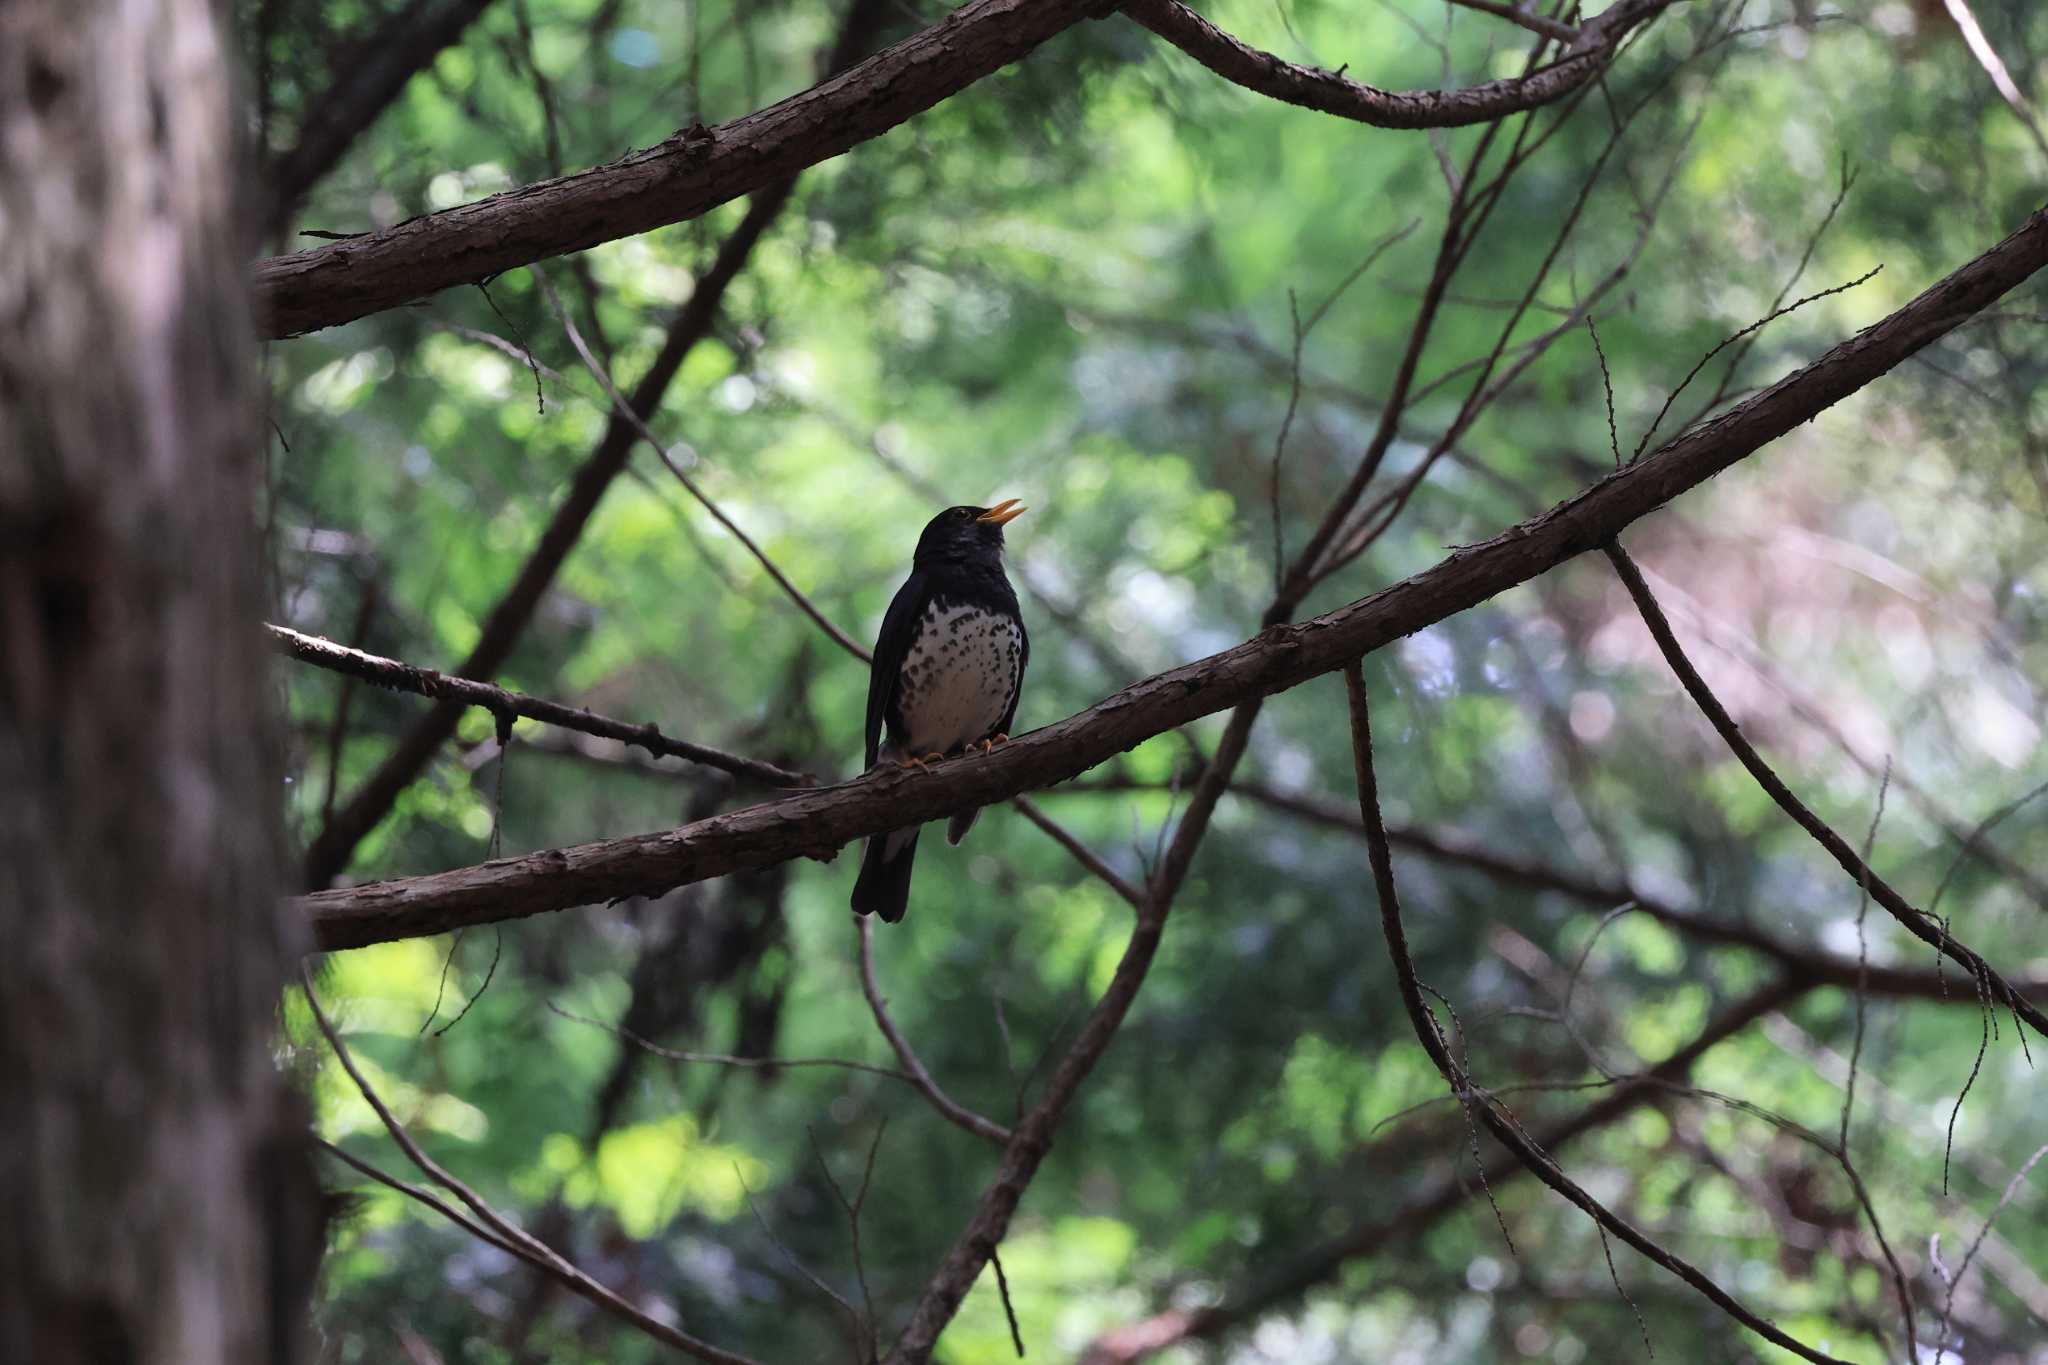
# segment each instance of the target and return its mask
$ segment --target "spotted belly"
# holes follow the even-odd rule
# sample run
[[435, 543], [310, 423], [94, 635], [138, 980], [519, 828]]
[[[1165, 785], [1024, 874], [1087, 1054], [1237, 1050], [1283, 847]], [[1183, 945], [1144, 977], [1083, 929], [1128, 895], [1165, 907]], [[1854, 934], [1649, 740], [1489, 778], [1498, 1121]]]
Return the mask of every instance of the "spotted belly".
[[991, 736], [1002, 722], [1019, 687], [1022, 665], [1022, 634], [1016, 619], [975, 606], [935, 601], [920, 620], [906, 654], [898, 684], [895, 709], [901, 724], [898, 749], [912, 756], [954, 752]]

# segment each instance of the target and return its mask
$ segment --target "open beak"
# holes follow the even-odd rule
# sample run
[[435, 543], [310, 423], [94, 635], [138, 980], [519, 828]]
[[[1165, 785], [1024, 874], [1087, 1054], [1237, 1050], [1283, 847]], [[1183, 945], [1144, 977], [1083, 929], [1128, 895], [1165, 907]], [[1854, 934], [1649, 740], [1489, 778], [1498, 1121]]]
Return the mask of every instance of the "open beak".
[[1020, 505], [1018, 499], [1011, 498], [1003, 501], [989, 508], [976, 519], [978, 522], [991, 524], [1001, 527], [1019, 516], [1029, 509]]

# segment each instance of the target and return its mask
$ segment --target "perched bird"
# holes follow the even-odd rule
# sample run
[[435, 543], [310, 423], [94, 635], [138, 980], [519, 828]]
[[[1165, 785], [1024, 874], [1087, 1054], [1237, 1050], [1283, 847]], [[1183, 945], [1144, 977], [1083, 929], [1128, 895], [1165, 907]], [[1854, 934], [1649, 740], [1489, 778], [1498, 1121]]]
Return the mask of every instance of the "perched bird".
[[[870, 769], [882, 758], [913, 767], [977, 746], [984, 751], [1008, 739], [1030, 650], [1016, 597], [1002, 569], [1003, 526], [1026, 510], [1010, 498], [993, 507], [955, 506], [928, 522], [917, 544], [912, 571], [886, 612], [874, 650], [866, 720], [866, 764]], [[912, 827], [869, 838], [852, 895], [852, 909], [893, 923], [904, 915], [919, 828]], [[948, 827], [949, 843], [960, 843], [979, 811], [953, 816]]]

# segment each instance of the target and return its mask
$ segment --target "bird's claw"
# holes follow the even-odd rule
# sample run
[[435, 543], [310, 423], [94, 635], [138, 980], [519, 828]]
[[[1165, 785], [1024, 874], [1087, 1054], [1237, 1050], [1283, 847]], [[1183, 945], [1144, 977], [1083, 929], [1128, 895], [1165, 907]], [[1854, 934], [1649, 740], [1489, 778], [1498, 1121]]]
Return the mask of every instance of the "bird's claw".
[[921, 757], [914, 755], [903, 755], [898, 760], [899, 766], [905, 769], [916, 769], [920, 771], [928, 771], [931, 763], [940, 761], [946, 756], [940, 753], [935, 752], [926, 754]]
[[982, 740], [979, 747], [984, 754], [991, 752], [996, 746], [1009, 742], [1010, 737], [1004, 733], [998, 733]]

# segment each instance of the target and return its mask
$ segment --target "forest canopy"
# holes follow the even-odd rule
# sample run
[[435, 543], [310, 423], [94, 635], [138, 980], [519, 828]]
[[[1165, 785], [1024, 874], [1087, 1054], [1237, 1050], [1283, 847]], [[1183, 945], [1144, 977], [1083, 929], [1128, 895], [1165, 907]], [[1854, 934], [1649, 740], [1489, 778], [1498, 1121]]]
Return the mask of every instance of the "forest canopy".
[[[1432, 1361], [2048, 1361], [2048, 916], [2043, 518], [2048, 515], [2048, 302], [2041, 290], [2048, 12], [2023, 0], [1828, 6], [1808, 0], [1620, 0], [1609, 8], [1435, 0], [892, 3], [694, 0], [244, 0], [234, 13], [265, 257], [254, 268], [271, 438], [262, 496], [300, 919], [324, 954], [286, 1003], [287, 1060], [311, 1089], [325, 1182], [346, 1191], [316, 1295], [319, 1358], [339, 1362], [747, 1360]], [[1009, 745], [859, 784], [870, 645], [933, 512], [1021, 498], [1006, 556], [1033, 648]], [[846, 909], [861, 835], [990, 804], [958, 849], [927, 833], [904, 922], [855, 922]]]

